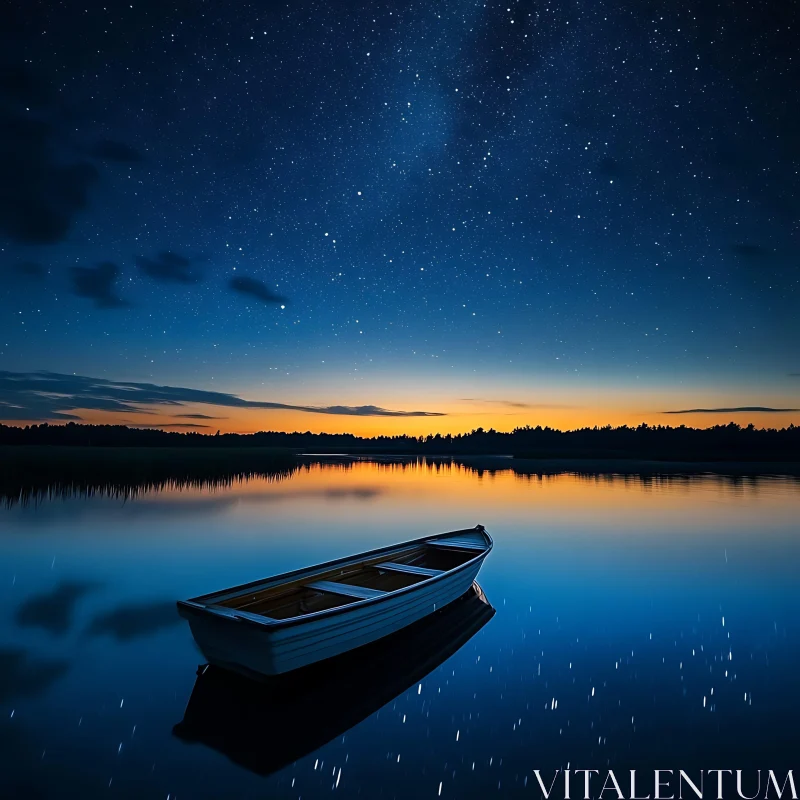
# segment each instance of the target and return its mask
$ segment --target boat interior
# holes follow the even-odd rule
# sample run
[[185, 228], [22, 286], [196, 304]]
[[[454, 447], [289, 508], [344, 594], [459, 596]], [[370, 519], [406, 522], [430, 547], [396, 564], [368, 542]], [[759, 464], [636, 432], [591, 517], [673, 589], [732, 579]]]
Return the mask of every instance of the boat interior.
[[224, 597], [208, 597], [207, 602], [224, 608], [277, 620], [285, 620], [326, 610], [381, 596], [416, 584], [453, 569], [472, 559], [487, 547], [473, 539], [448, 539], [434, 540], [337, 567], [331, 570], [260, 588], [256, 586]]

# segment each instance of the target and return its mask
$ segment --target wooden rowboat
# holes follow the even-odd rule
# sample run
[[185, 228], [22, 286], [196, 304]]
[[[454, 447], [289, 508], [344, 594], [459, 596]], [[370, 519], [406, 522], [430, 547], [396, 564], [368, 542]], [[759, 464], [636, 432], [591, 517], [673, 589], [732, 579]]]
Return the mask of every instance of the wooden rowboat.
[[476, 582], [465, 595], [423, 619], [371, 644], [295, 671], [256, 682], [215, 666], [201, 665], [182, 721], [173, 727], [173, 734], [186, 743], [200, 743], [221, 753], [240, 766], [259, 775], [269, 775], [307, 755], [344, 734], [409, 689], [417, 695], [417, 684], [469, 642], [492, 618], [495, 611]]
[[480, 524], [474, 528], [422, 538], [284, 574], [177, 603], [179, 614], [188, 621], [194, 638], [208, 663], [254, 677], [281, 674], [348, 651], [395, 633], [457, 599], [469, 590], [494, 542]]

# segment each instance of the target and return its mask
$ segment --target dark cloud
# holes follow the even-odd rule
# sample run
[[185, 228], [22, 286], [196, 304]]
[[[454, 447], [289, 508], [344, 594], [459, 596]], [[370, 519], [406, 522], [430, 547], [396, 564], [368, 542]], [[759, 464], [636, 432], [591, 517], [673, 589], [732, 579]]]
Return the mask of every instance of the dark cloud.
[[245, 276], [237, 276], [230, 279], [229, 283], [229, 287], [238, 293], [252, 297], [266, 304], [286, 304], [286, 299], [275, 293], [262, 282], [256, 279]]
[[193, 260], [189, 258], [170, 251], [162, 251], [154, 258], [139, 256], [135, 257], [136, 264], [145, 274], [154, 279], [165, 282], [174, 282], [187, 284], [199, 282], [203, 276], [197, 271], [192, 269]]
[[94, 588], [96, 584], [85, 582], [65, 581], [49, 592], [31, 597], [18, 608], [16, 615], [16, 620], [20, 626], [41, 628], [53, 634], [63, 634], [69, 629], [76, 604], [85, 595]]
[[43, 692], [48, 688], [67, 671], [68, 664], [64, 661], [32, 659], [26, 651], [18, 649], [0, 649], [0, 704], [26, 696], [34, 696]]
[[136, 163], [143, 160], [142, 155], [134, 148], [124, 143], [111, 140], [100, 140], [90, 149], [90, 154], [96, 159], [125, 163]]
[[255, 503], [265, 503], [289, 501], [299, 498], [320, 498], [326, 500], [335, 501], [348, 499], [368, 501], [385, 494], [385, 488], [376, 486], [360, 486], [362, 487], [344, 488], [311, 489], [288, 491], [277, 491], [271, 490], [267, 492], [248, 494], [248, 498], [236, 502]]
[[661, 413], [668, 414], [712, 413], [744, 413], [748, 412], [767, 413], [776, 413], [799, 412], [800, 408], [778, 408], [754, 406], [746, 407], [710, 408], [700, 408], [680, 410], [666, 411]]
[[119, 268], [112, 262], [102, 262], [95, 267], [73, 267], [70, 271], [74, 293], [78, 296], [93, 300], [96, 307], [105, 309], [126, 307], [130, 304], [116, 295], [114, 289], [114, 285], [119, 274]]
[[200, 414], [177, 414], [172, 416], [176, 418], [187, 419], [197, 419], [208, 420], [223, 419], [227, 419], [226, 417], [222, 417], [210, 415]]
[[301, 406], [282, 405], [282, 407], [287, 409], [329, 414], [351, 416], [373, 416], [396, 417], [439, 416], [445, 416], [444, 413], [436, 412], [414, 411], [397, 411], [389, 410], [373, 405], [351, 406], [331, 406], [323, 407]]
[[108, 635], [120, 641], [126, 641], [151, 635], [163, 629], [177, 625], [180, 621], [174, 601], [164, 601], [137, 605], [121, 606], [94, 619], [88, 629], [88, 633], [95, 636]]
[[58, 120], [58, 111], [49, 88], [25, 67], [0, 64], [0, 198], [0, 232], [12, 240], [23, 244], [52, 244], [65, 239], [76, 214], [87, 207], [91, 188], [98, 178], [98, 171], [91, 162], [68, 157], [71, 150], [67, 133]]
[[31, 261], [23, 261], [16, 265], [16, 272], [19, 274], [30, 278], [43, 277], [45, 273], [44, 267], [39, 263]]
[[772, 258], [775, 255], [773, 251], [762, 246], [750, 243], [737, 243], [732, 246], [733, 252], [741, 257], [752, 260], [764, 260]]
[[135, 423], [127, 423], [132, 427], [143, 429], [157, 429], [174, 428], [197, 429], [206, 429], [212, 427], [208, 425], [192, 423], [166, 423], [149, 425], [133, 422]]
[[[47, 83], [26, 66], [0, 62], [0, 233], [21, 244], [53, 244], [66, 240], [75, 217], [89, 206], [90, 191], [101, 176], [96, 166], [86, 158], [87, 149], [75, 143], [66, 120], [69, 115]], [[88, 156], [98, 160], [131, 163], [143, 160], [138, 151], [126, 144], [111, 140], [101, 140], [88, 149]]]
[[441, 413], [424, 411], [394, 411], [372, 405], [354, 406], [308, 406], [262, 401], [248, 401], [233, 395], [219, 392], [95, 378], [46, 372], [24, 373], [0, 371], [0, 420], [48, 421], [80, 420], [74, 412], [78, 410], [99, 410], [128, 413], [154, 413], [147, 406], [168, 406], [177, 409], [185, 404], [201, 404], [232, 408], [294, 410], [312, 413], [350, 416], [425, 417], [445, 416]]
[[535, 409], [571, 409], [576, 406], [558, 404], [542, 403], [528, 403], [503, 399], [467, 398], [461, 398], [461, 402], [483, 403], [500, 405], [512, 408]]
[[350, 499], [359, 500], [371, 500], [383, 494], [384, 490], [382, 488], [370, 487], [358, 487], [351, 489], [329, 489], [325, 490], [320, 493], [324, 498], [332, 500]]
[[461, 398], [462, 402], [495, 404], [515, 408], [532, 408], [533, 406], [527, 403], [515, 401], [499, 399], [469, 398]]
[[45, 122], [6, 117], [0, 119], [0, 151], [4, 152], [0, 160], [0, 230], [13, 240], [25, 244], [52, 244], [65, 240], [74, 216], [88, 205], [89, 191], [99, 175], [90, 163], [59, 164], [50, 157], [51, 140], [54, 136], [50, 125]]

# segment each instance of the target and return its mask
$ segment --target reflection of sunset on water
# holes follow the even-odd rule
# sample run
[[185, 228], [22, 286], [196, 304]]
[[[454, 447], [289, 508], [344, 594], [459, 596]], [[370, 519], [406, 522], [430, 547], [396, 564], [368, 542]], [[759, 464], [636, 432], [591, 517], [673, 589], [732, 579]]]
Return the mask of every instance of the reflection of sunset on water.
[[[800, 502], [800, 495], [783, 491], [787, 487], [800, 488], [800, 481], [789, 477], [730, 477], [708, 474], [686, 475], [649, 475], [602, 473], [590, 474], [567, 471], [551, 474], [525, 473], [526, 463], [507, 459], [452, 460], [445, 458], [388, 458], [380, 460], [355, 457], [336, 459], [327, 456], [321, 463], [305, 457], [289, 482], [257, 478], [238, 480], [220, 491], [230, 492], [241, 498], [278, 499], [305, 496], [334, 500], [339, 496], [362, 494], [367, 499], [373, 495], [414, 496], [418, 501], [444, 503], [481, 493], [481, 500], [525, 506], [534, 501], [542, 508], [554, 507], [564, 510], [566, 504], [580, 496], [580, 505], [612, 508], [623, 502], [634, 513], [642, 507], [664, 511], [677, 506], [688, 493], [705, 499], [709, 503], [734, 501], [738, 497], [764, 501], [774, 512], [776, 499]], [[195, 495], [204, 491], [196, 488], [167, 489], [171, 496]]]
[[[791, 540], [793, 524], [800, 512], [800, 481], [786, 477], [734, 478], [710, 475], [520, 474], [512, 459], [495, 459], [489, 469], [443, 459], [388, 459], [381, 461], [346, 458], [304, 462], [290, 478], [278, 481], [258, 478], [233, 482], [230, 486], [216, 489], [172, 488], [142, 496], [132, 504], [195, 507], [204, 514], [225, 514], [235, 528], [227, 536], [270, 537], [277, 530], [288, 533], [295, 527], [311, 531], [335, 548], [335, 538], [347, 527], [363, 548], [373, 540], [381, 544], [482, 522], [501, 541], [550, 541], [554, 536], [594, 552], [626, 542], [631, 549], [622, 558], [664, 547], [674, 549], [679, 541], [701, 537], [703, 541], [745, 541], [753, 530], [764, 530], [761, 535]], [[751, 537], [747, 547], [757, 549]], [[585, 550], [574, 555], [580, 561]]]
[[[83, 492], [39, 496], [0, 508], [0, 600], [12, 611], [0, 625], [2, 638], [34, 659], [53, 658], [65, 673], [41, 699], [31, 700], [12, 688], [15, 718], [31, 728], [32, 752], [41, 776], [41, 750], [74, 752], [74, 761], [105, 790], [109, 779], [154, 782], [164, 798], [177, 788], [192, 796], [222, 797], [231, 793], [278, 796], [295, 778], [307, 797], [326, 793], [314, 761], [348, 765], [341, 785], [355, 787], [351, 796], [366, 796], [371, 776], [365, 764], [382, 763], [389, 748], [418, 792], [441, 762], [456, 763], [465, 751], [477, 767], [467, 775], [485, 797], [526, 769], [597, 759], [597, 736], [608, 738], [607, 752], [633, 768], [662, 747], [664, 724], [676, 731], [670, 764], [689, 764], [700, 743], [720, 749], [714, 763], [732, 763], [739, 752], [758, 753], [760, 766], [787, 747], [773, 722], [796, 718], [800, 704], [795, 677], [798, 651], [796, 574], [800, 563], [800, 482], [793, 478], [559, 472], [554, 468], [509, 458], [418, 459], [329, 457], [303, 457], [293, 468], [246, 479], [225, 472], [221, 480], [109, 487], [83, 485]], [[497, 613], [468, 643], [411, 688], [344, 733], [338, 720], [323, 720], [337, 737], [258, 786], [247, 784], [247, 771], [197, 745], [184, 745], [169, 733], [185, 715], [200, 656], [176, 612], [174, 602], [386, 545], [483, 523], [495, 542], [478, 580]], [[47, 639], [36, 625], [57, 612], [61, 633]], [[389, 654], [389, 663], [408, 664], [407, 653]], [[84, 718], [80, 737], [73, 737], [73, 721]], [[199, 791], [196, 774], [212, 793]], [[446, 649], [447, 630], [436, 635]], [[129, 759], [126, 747], [144, 755]]]

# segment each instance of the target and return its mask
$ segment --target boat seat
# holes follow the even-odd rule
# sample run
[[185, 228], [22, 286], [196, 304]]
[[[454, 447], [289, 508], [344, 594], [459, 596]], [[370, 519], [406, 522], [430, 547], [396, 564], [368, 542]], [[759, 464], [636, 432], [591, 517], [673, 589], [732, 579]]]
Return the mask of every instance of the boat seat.
[[481, 551], [486, 550], [486, 545], [470, 540], [449, 539], [445, 540], [439, 540], [427, 541], [426, 544], [430, 546], [439, 547], [449, 549], [462, 549]]
[[348, 585], [326, 580], [305, 584], [307, 588], [322, 592], [333, 593], [345, 596], [361, 599], [368, 599], [385, 595], [387, 592], [364, 587]]
[[443, 570], [434, 569], [392, 562], [386, 562], [375, 565], [380, 569], [413, 574], [431, 577], [442, 574]]

